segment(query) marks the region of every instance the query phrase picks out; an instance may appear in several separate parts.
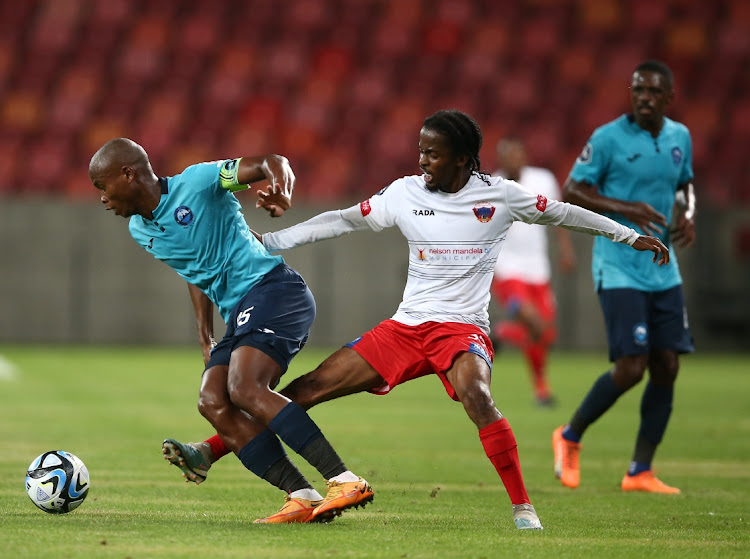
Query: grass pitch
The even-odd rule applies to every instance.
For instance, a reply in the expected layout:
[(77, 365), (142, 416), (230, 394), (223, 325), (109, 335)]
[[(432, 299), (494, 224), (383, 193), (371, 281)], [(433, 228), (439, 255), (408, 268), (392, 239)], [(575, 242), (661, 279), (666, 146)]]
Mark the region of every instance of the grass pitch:
[[(2, 557), (205, 558), (244, 557), (272, 558), (367, 557), (389, 558), (600, 557), (750, 557), (750, 407), (750, 359), (746, 356), (696, 354), (683, 359), (670, 426), (655, 463), (663, 480), (682, 489), (681, 496), (622, 494), (618, 484), (629, 462), (638, 425), (638, 408), (643, 384), (629, 392), (586, 434), (582, 456), (582, 484), (575, 492), (562, 487), (552, 475), (551, 430), (567, 420), (592, 382), (607, 366), (605, 352), (590, 354), (557, 353), (551, 357), (551, 381), (561, 404), (555, 410), (537, 409), (533, 403), (525, 367), (518, 353), (504, 352), (497, 356), (493, 381), (493, 396), (515, 430), (528, 491), (545, 527), (543, 532), (518, 532), (512, 523), (508, 498), (460, 404), (450, 401), (437, 378), (427, 377), (397, 388), (390, 396), (356, 395), (318, 406), (310, 412), (351, 469), (369, 479), (376, 491), (375, 501), (365, 509), (350, 511), (329, 525), (252, 525), (254, 519), (274, 512), (283, 502), (283, 494), (247, 472), (232, 454), (215, 466), (202, 486), (182, 482), (178, 470), (161, 459), (161, 439), (201, 440), (213, 432), (195, 409), (202, 361), (198, 349), (0, 347), (0, 541)], [(65, 449), (84, 459), (93, 479), (89, 496), (78, 511), (54, 517), (36, 509), (23, 491), (26, 466), (42, 451)], [(315, 366), (330, 352), (307, 347), (294, 362), (283, 383)], [(291, 455), (318, 490), (324, 491), (324, 480), (299, 457)]]

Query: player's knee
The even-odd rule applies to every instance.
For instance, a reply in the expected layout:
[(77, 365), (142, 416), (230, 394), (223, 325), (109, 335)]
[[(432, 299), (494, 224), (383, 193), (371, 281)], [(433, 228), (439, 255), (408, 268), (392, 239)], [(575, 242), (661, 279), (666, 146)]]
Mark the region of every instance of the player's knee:
[(215, 420), (224, 412), (229, 404), (224, 398), (218, 398), (215, 394), (201, 392), (198, 402), (198, 412), (211, 423), (214, 424)]
[(489, 413), (493, 413), (496, 409), (493, 399), (488, 388), (474, 384), (457, 391), (457, 394), (466, 412), (472, 420), (476, 422)]
[(308, 376), (306, 375), (296, 379), (284, 388), (280, 393), (299, 405), (304, 409), (311, 407), (316, 404), (315, 397), (316, 390), (315, 387), (315, 382), (304, 377)]
[(663, 366), (653, 367), (650, 370), (651, 381), (657, 384), (665, 386), (670, 386), (674, 384), (677, 378), (679, 370), (679, 366), (676, 362), (674, 363), (664, 364)]
[(631, 388), (640, 382), (644, 377), (646, 366), (638, 361), (630, 361), (625, 363), (617, 362), (614, 373), (614, 377), (616, 384), (622, 388)]
[(227, 387), (229, 398), (231, 404), (241, 409), (254, 416), (258, 413), (258, 401), (266, 392), (270, 391), (268, 386), (261, 385), (248, 381), (230, 383)]

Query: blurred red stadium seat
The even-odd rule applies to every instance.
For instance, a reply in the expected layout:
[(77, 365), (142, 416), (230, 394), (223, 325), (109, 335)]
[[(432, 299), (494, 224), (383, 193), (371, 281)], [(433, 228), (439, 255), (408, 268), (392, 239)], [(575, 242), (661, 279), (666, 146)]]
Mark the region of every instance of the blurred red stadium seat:
[(529, 113), (535, 111), (540, 102), (543, 91), (541, 82), (536, 72), (525, 69), (518, 69), (520, 70), (507, 72), (507, 79), (502, 82), (499, 87), (497, 93), (497, 97), (498, 103), (502, 106), (504, 111), (514, 112), (520, 114)]
[(632, 0), (628, 5), (631, 18), (630, 24), (632, 28), (643, 30), (656, 30), (663, 27), (667, 21), (669, 16), (669, 4), (666, 2), (656, 2), (652, 0)]
[(670, 24), (665, 37), (666, 48), (670, 55), (691, 58), (697, 58), (704, 57), (707, 53), (708, 40), (706, 30), (705, 23), (698, 21), (687, 21)]
[(47, 134), (26, 148), (25, 161), (23, 168), (23, 176), (30, 193), (55, 192), (63, 192), (63, 186), (59, 182), (66, 172), (72, 146), (69, 136), (58, 136), (51, 134)]
[(27, 133), (31, 133), (40, 129), (46, 116), (45, 106), (42, 101), (38, 92), (31, 90), (15, 90), (7, 93), (4, 97), (0, 111), (0, 124), (4, 130)]
[(568, 87), (572, 84), (587, 84), (596, 81), (597, 77), (595, 57), (595, 53), (589, 48), (585, 46), (575, 46), (561, 51), (558, 56), (556, 65), (558, 69), (560, 82)]
[(488, 56), (499, 57), (503, 55), (509, 49), (510, 36), (510, 32), (505, 22), (488, 21), (480, 21), (473, 27), (468, 39), (472, 41), (471, 50), (478, 53), (483, 53)]
[(469, 0), (440, 0), (437, 4), (436, 16), (440, 20), (447, 21), (451, 21), (463, 28), (471, 29), (476, 17), (476, 2)]
[(623, 23), (621, 7), (617, 0), (586, 0), (579, 3), (580, 16), (584, 27), (592, 30), (602, 30), (611, 31), (620, 27)]
[(448, 21), (434, 21), (427, 25), (424, 31), (424, 51), (428, 53), (444, 56), (448, 56), (458, 51), (462, 40), (462, 30), (456, 22)]
[(717, 35), (717, 53), (723, 57), (730, 57), (733, 61), (738, 58), (742, 59), (747, 57), (750, 47), (750, 22), (734, 21), (727, 21), (722, 24), (718, 30)]
[(746, 102), (737, 104), (732, 110), (729, 125), (730, 137), (733, 142), (742, 142), (747, 148), (747, 142), (750, 141), (750, 103)]
[(560, 23), (556, 18), (550, 17), (540, 17), (540, 18), (528, 20), (524, 23), (520, 32), (520, 41), (519, 48), (525, 58), (538, 60), (550, 57), (560, 50), (562, 43), (561, 38), (561, 27)]
[(111, 139), (119, 137), (126, 137), (130, 135), (130, 131), (123, 120), (113, 117), (94, 118), (89, 122), (87, 127), (83, 132), (81, 146), (84, 155), (88, 155), (89, 158), (105, 143)]
[(420, 2), (405, 2), (402, 0), (385, 0), (385, 15), (384, 20), (391, 23), (397, 23), (409, 27), (418, 25), (419, 21), (423, 18), (422, 7)]
[(22, 143), (19, 136), (11, 137), (4, 137), (0, 136), (0, 192), (7, 194), (20, 191), (19, 178), (18, 174), (22, 171), (22, 167), (24, 159), (21, 155), (22, 153)]

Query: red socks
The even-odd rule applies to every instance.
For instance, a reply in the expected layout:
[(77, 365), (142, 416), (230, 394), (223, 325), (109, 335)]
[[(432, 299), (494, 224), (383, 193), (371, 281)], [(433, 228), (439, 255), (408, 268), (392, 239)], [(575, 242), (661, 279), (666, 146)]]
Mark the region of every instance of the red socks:
[(545, 398), (549, 397), (550, 392), (546, 377), (546, 365), (548, 350), (548, 346), (538, 343), (534, 343), (524, 348), (524, 352), (531, 369), (535, 391), (537, 398)]
[(479, 436), (486, 454), (499, 474), (513, 505), (526, 503), (531, 504), (526, 492), (522, 477), (517, 449), (517, 443), (507, 419), (503, 418), (479, 430)]
[(519, 323), (510, 321), (503, 321), (496, 327), (495, 332), (500, 339), (505, 342), (521, 348), (527, 345), (530, 340), (526, 328)]
[(214, 460), (217, 460), (230, 453), (230, 451), (226, 447), (221, 439), (218, 434), (217, 434), (204, 441), (204, 442), (208, 443), (214, 456)]

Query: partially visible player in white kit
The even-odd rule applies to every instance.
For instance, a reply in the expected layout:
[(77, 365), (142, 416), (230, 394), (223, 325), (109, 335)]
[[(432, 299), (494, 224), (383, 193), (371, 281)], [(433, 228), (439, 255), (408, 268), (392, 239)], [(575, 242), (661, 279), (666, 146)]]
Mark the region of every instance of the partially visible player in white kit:
[[(506, 319), (499, 322), (492, 329), (492, 339), (516, 346), (522, 350), (527, 363), (537, 404), (541, 406), (552, 406), (556, 403), (548, 382), (547, 363), (550, 347), (557, 337), (555, 296), (551, 284), (551, 271), (546, 228), (540, 225), (516, 222), (509, 229), (502, 247), (502, 252), (496, 263), (492, 288), (492, 293), (498, 303), (505, 311)], [(519, 182), (525, 189), (549, 199), (559, 200), (561, 195), (558, 183), (553, 173), (547, 169), (528, 165), (526, 148), (519, 138), (506, 138), (499, 141), (496, 148), (498, 168), (494, 175)], [(559, 268), (565, 274), (575, 267), (575, 255), (569, 232), (562, 227), (554, 227), (559, 250)]]
[(596, 213), (530, 193), (515, 182), (481, 174), (479, 156), (482, 141), (481, 130), (470, 116), (455, 110), (437, 112), (425, 120), (419, 138), (419, 164), (424, 174), (400, 178), (371, 198), (348, 209), (325, 212), (295, 226), (261, 236), (268, 250), (282, 250), (358, 231), (398, 226), (409, 244), (409, 271), (403, 299), (394, 316), (332, 354), (315, 370), (294, 380), (280, 392), (306, 409), (328, 400), (363, 391), (384, 395), (401, 383), (430, 374), (438, 375), (450, 397), (461, 402), (469, 418), (476, 424), (484, 450), (499, 474), (511, 500), (514, 521), (517, 529), (543, 529), (523, 482), (515, 437), (509, 424), (496, 407), (490, 389), (493, 349), (489, 336), (488, 310), (494, 265), (508, 229), (514, 221), (551, 224), (598, 235), (655, 253), (654, 260), (662, 264), (669, 261), (669, 252), (659, 240), (638, 233)]

